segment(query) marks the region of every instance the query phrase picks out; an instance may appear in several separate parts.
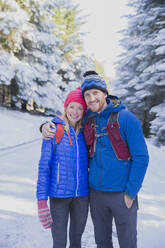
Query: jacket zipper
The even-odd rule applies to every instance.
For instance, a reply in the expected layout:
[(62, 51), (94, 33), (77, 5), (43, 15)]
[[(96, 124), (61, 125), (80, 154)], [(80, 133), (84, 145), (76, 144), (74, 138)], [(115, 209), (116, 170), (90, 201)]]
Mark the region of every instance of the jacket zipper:
[[(103, 171), (101, 159), (101, 154), (102, 144), (100, 139), (100, 145), (101, 147), (99, 152), (100, 164), (100, 188), (102, 191), (102, 177)], [(101, 140), (101, 137), (100, 138)]]
[(79, 151), (78, 147), (79, 149), (77, 139), (78, 134), (75, 133), (75, 132), (74, 130), (75, 136), (76, 141), (77, 153), (77, 183), (75, 195), (78, 196), (78, 192), (79, 180), (79, 158), (78, 160), (79, 156)]
[[(102, 169), (101, 155), (102, 144), (101, 137), (100, 137), (99, 141), (101, 148), (100, 146), (99, 153), (100, 167), (100, 189), (102, 189), (102, 173), (103, 167)], [(100, 130), (100, 120), (98, 115), (98, 126)]]
[(59, 184), (60, 171), (60, 164), (58, 162), (58, 166), (57, 177), (57, 184)]

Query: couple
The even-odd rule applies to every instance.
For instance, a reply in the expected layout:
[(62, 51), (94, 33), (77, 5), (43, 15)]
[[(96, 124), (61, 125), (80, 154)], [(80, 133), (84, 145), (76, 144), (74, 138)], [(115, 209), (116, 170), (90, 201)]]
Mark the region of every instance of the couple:
[[(81, 86), (81, 91), (77, 88), (69, 93), (64, 102), (64, 115), (53, 118), (52, 123), (48, 123), (41, 126), (44, 136), (39, 164), (37, 188), (38, 212), (40, 220), (45, 228), (51, 227), (53, 242), (53, 248), (65, 248), (67, 240), (67, 230), (68, 216), (70, 216), (70, 226), (69, 230), (70, 248), (81, 248), (81, 238), (86, 224), (88, 212), (89, 202), (92, 220), (94, 225), (95, 240), (98, 248), (113, 248), (112, 239), (112, 222), (114, 218), (120, 248), (137, 248), (137, 212), (138, 206), (137, 199), (137, 195), (140, 189), (147, 169), (149, 158), (146, 145), (139, 121), (134, 114), (127, 110), (117, 97), (108, 95), (107, 87), (105, 81), (94, 71), (89, 71), (84, 74), (84, 80)], [(55, 133), (59, 122), (64, 126), (64, 133), (59, 144), (55, 145)], [(115, 133), (109, 129), (109, 123), (112, 128), (119, 124), (119, 128), (115, 129)], [(122, 142), (119, 143), (113, 140), (112, 133)], [(89, 162), (89, 184), (90, 194), (88, 191), (88, 160)], [(50, 201), (50, 211), (47, 204), (48, 196)], [(123, 147), (123, 139), (129, 148)], [(113, 116), (115, 122), (110, 121), (110, 116)], [(125, 158), (119, 158), (120, 154)], [(120, 134), (116, 133), (120, 130)]]

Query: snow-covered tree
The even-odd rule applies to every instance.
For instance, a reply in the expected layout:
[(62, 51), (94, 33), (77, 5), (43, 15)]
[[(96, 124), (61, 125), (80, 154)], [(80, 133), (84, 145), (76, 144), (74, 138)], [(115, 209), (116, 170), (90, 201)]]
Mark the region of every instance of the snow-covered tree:
[(165, 1), (159, 0), (137, 0), (135, 1), (130, 1), (130, 6), (135, 8), (135, 14), (127, 16), (128, 20), (128, 28), (123, 31), (124, 38), (121, 41), (124, 51), (118, 62), (117, 73), (118, 77), (113, 83), (114, 89), (128, 107), (130, 109), (135, 112), (142, 122), (143, 129), (146, 136), (155, 136), (157, 144), (165, 144), (165, 117), (160, 113), (165, 105)]
[(21, 50), (14, 55), (19, 59), (20, 63), (17, 64), (15, 72), (16, 72), (15, 81), (19, 88), (19, 94), (17, 94), (18, 103), (22, 102), (26, 102), (30, 104), (32, 98), (38, 107), (42, 107), (48, 109), (55, 108), (54, 106), (55, 98), (57, 103), (56, 106), (57, 110), (60, 109), (60, 103), (61, 93), (59, 87), (61, 84), (61, 78), (57, 74), (58, 69), (59, 71), (61, 60), (61, 52), (59, 48), (60, 40), (59, 38), (54, 36), (51, 29), (55, 26), (51, 19), (51, 13), (50, 5), (53, 10), (56, 5), (53, 5), (51, 0), (47, 1), (41, 1), (34, 0), (29, 2), (29, 17), (30, 21), (27, 27), (27, 32), (23, 36), (23, 40)]
[[(80, 27), (85, 23), (85, 17), (80, 15), (81, 12), (78, 10), (78, 6), (70, 5), (71, 6), (58, 5), (54, 10), (53, 20), (55, 23), (55, 28), (53, 29), (53, 33), (62, 40), (62, 44), (60, 45), (60, 49), (62, 52), (62, 65), (58, 73), (58, 74), (62, 76), (63, 81), (67, 84), (67, 91), (73, 88), (73, 85), (77, 84), (79, 85), (82, 79), (82, 75), (85, 70), (94, 69), (94, 64), (91, 58), (83, 54), (82, 49), (83, 51), (82, 35), (83, 35), (80, 31)], [(64, 90), (64, 85), (62, 87)]]
[(93, 67), (92, 61), (88, 57), (81, 53), (79, 48), (82, 44), (81, 37), (79, 30), (81, 19), (78, 15), (77, 7), (72, 4), (70, 0), (5, 0), (0, 0), (0, 47), (1, 51), (0, 68), (2, 72), (0, 76), (0, 83), (9, 85), (11, 94), (11, 106), (26, 109), (26, 105), (33, 101), (36, 107), (44, 108), (47, 113), (54, 113), (57, 111), (62, 111), (63, 102), (66, 94), (69, 90), (79, 85), (84, 71)]
[[(14, 67), (18, 60), (14, 55), (14, 53), (19, 51), (21, 49), (22, 41), (22, 37), (26, 30), (26, 28), (28, 20), (28, 16), (26, 12), (22, 9), (20, 7), (16, 2), (15, 0), (0, 0), (0, 54), (1, 52), (0, 61), (0, 83), (1, 87), (6, 88), (8, 88), (8, 93), (12, 94), (15, 91), (14, 96), (17, 91), (16, 87), (14, 88), (11, 86), (15, 73)], [(7, 97), (10, 99), (10, 103), (12, 106), (12, 102), (14, 95), (13, 97), (9, 96), (3, 96), (2, 94), (1, 98)]]
[(15, 52), (19, 50), (22, 43), (22, 36), (25, 31), (28, 18), (26, 11), (25, 11), (19, 7), (15, 0), (0, 0), (0, 48), (10, 52)]
[(22, 36), (26, 29), (26, 24), (28, 20), (28, 16), (26, 12), (22, 9), (19, 6), (15, 1), (16, 0), (0, 0), (0, 54), (1, 52), (0, 61), (0, 84), (6, 85), (10, 85), (10, 82), (14, 75), (14, 70), (13, 65), (15, 61), (16, 63), (16, 58), (14, 58), (14, 54), (15, 52), (20, 50), (21, 48), (22, 40)]
[(76, 8), (76, 7), (71, 6), (68, 8), (65, 7), (61, 5), (54, 9), (54, 12), (53, 19), (55, 23), (56, 24), (54, 30), (53, 28), (53, 33), (63, 41), (63, 42), (60, 47), (63, 52), (63, 55), (67, 58), (69, 59), (74, 53), (78, 52), (82, 45), (81, 38), (81, 36), (79, 32), (80, 23), (78, 18), (76, 18), (78, 11)]

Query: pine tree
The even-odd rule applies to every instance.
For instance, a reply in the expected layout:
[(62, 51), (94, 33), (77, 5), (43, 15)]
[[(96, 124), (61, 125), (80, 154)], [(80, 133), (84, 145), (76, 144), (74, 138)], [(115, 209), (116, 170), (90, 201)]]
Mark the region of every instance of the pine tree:
[(61, 46), (61, 50), (63, 51), (63, 55), (67, 58), (69, 59), (77, 50), (81, 49), (81, 44), (77, 26), (78, 26), (78, 23), (76, 23), (76, 15), (77, 13), (76, 8), (72, 7), (72, 6), (68, 9), (61, 5), (62, 6), (58, 6), (54, 11), (54, 14), (53, 19), (55, 23), (55, 27), (53, 31), (55, 35), (56, 36), (60, 38), (63, 42)]
[[(80, 20), (75, 6), (71, 4), (71, 0), (45, 0), (41, 1), (37, 0), (0, 0), (0, 12), (1, 16), (0, 27), (1, 56), (0, 61), (0, 67), (2, 71), (0, 78), (0, 82), (9, 85), (11, 93), (11, 106), (26, 110), (28, 104), (32, 102), (35, 108), (42, 108), (48, 114), (53, 114), (63, 110), (63, 102), (65, 97), (69, 90), (74, 88), (79, 85), (84, 71), (93, 67), (92, 60), (82, 53), (80, 53), (81, 40), (79, 30)], [(59, 32), (54, 32), (59, 30)]]
[[(94, 68), (94, 64), (91, 58), (83, 53), (82, 34), (80, 30), (81, 25), (83, 25), (85, 21), (85, 17), (80, 16), (80, 12), (77, 6), (72, 5), (66, 6), (59, 4), (54, 10), (53, 20), (55, 24), (55, 28), (53, 29), (53, 33), (62, 40), (62, 44), (60, 46), (62, 53), (63, 62), (58, 74), (61, 75), (63, 80), (66, 84), (67, 90), (72, 89), (74, 84), (79, 84), (82, 79), (82, 75), (84, 71)], [(63, 88), (64, 90), (64, 85)]]
[[(23, 42), (21, 51), (19, 53), (15, 54), (21, 62), (17, 67), (15, 80), (19, 86), (19, 94), (17, 94), (17, 98), (21, 99), (21, 102), (26, 102), (30, 104), (32, 98), (36, 106), (45, 109), (46, 113), (53, 114), (56, 112), (63, 110), (63, 100), (70, 89), (76, 87), (79, 82), (76, 77), (75, 71), (77, 66), (75, 66), (74, 61), (78, 59), (74, 56), (68, 62), (68, 58), (64, 52), (66, 46), (74, 48), (74, 44), (68, 39), (64, 46), (64, 41), (59, 34), (54, 35), (54, 28), (60, 24), (55, 22), (54, 17), (57, 9), (63, 12), (63, 8), (70, 13), (72, 8), (75, 8), (67, 1), (54, 1), (54, 5), (51, 0), (42, 2), (42, 5), (39, 1), (33, 0), (28, 8), (32, 10), (29, 12), (28, 10), (31, 26), (28, 31), (23, 37)], [(68, 25), (68, 21), (67, 23), (64, 25)]]
[(52, 29), (54, 25), (51, 19), (51, 10), (54, 9), (55, 5), (52, 5), (52, 0), (46, 1), (42, 1), (42, 3), (36, 0), (32, 0), (34, 1), (30, 1), (28, 11), (29, 19), (29, 23), (27, 31), (23, 36), (23, 40), (21, 50), (14, 55), (19, 59), (20, 63), (17, 64), (16, 71), (15, 80), (18, 86), (19, 90), (19, 94), (17, 94), (17, 102), (25, 102), (30, 104), (32, 99), (35, 103), (35, 106), (44, 108), (47, 110), (54, 108), (55, 98), (57, 102), (56, 106), (57, 110), (61, 108), (61, 99), (61, 93), (59, 87), (61, 84), (61, 78), (57, 74), (58, 69), (59, 71), (61, 60), (61, 52), (59, 48), (60, 39), (56, 37), (52, 33)]
[(28, 20), (28, 17), (26, 12), (22, 9), (18, 5), (15, 0), (0, 0), (0, 17), (1, 15), (0, 22), (0, 48), (4, 50), (10, 52), (8, 53), (19, 51), (22, 43), (22, 34), (25, 32), (26, 28), (26, 24)]
[(140, 0), (129, 3), (136, 11), (134, 15), (127, 16), (128, 20), (128, 29), (123, 31), (124, 38), (121, 40), (121, 44), (125, 50), (123, 54), (122, 54), (118, 63), (117, 73), (118, 77), (113, 84), (116, 89), (118, 94), (126, 104), (129, 109), (133, 110), (140, 119), (142, 123), (144, 134), (148, 137), (155, 136), (157, 144), (165, 144), (165, 116), (162, 110), (165, 105), (165, 50), (165, 1), (157, 0)]
[[(8, 93), (12, 94), (14, 89), (10, 86), (13, 78), (15, 74), (14, 67), (15, 65), (18, 61), (16, 57), (15, 58), (14, 53), (19, 51), (21, 48), (22, 40), (22, 36), (23, 34), (26, 30), (26, 24), (28, 20), (28, 17), (26, 12), (20, 8), (18, 4), (13, 0), (0, 0), (0, 54), (1, 52), (0, 61), (0, 83), (1, 87), (5, 87), (8, 88)], [(10, 104), (12, 104), (12, 100), (10, 96), (2, 95), (1, 94), (1, 98), (7, 97), (10, 98)], [(17, 90), (15, 87), (15, 94), (13, 95), (16, 95)], [(3, 104), (3, 101), (0, 103)]]

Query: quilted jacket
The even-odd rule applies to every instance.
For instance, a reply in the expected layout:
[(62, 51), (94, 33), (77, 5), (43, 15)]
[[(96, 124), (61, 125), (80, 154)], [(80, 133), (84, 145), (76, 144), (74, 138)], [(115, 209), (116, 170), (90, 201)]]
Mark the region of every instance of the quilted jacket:
[[(69, 128), (71, 140), (73, 145), (70, 144), (69, 138), (67, 133), (65, 130), (61, 141), (56, 146), (54, 150), (55, 142), (55, 138), (51, 138), (50, 140), (43, 140), (42, 145), (38, 171), (37, 194), (37, 200), (47, 200), (49, 196), (52, 197), (63, 198), (72, 197), (87, 196), (89, 192), (88, 185), (88, 156), (83, 134), (81, 128), (76, 136), (74, 129), (70, 126)], [(56, 116), (52, 121), (56, 124), (57, 123), (65, 124), (63, 120)]]
[[(139, 121), (134, 114), (127, 110), (126, 110), (124, 105), (115, 97), (111, 100), (110, 96), (107, 98), (108, 106), (99, 113), (95, 113), (88, 110), (86, 114), (86, 118), (91, 115), (95, 115), (96, 123), (96, 132), (97, 136), (95, 153), (89, 162), (90, 169), (89, 174), (89, 183), (90, 187), (99, 191), (123, 191), (132, 198), (135, 198), (142, 185), (143, 180), (146, 172), (149, 160), (149, 157), (147, 148), (142, 131), (141, 126)], [(117, 159), (109, 138), (107, 134), (106, 126), (107, 126), (109, 115), (110, 117), (111, 112), (119, 112), (118, 123), (119, 121), (120, 132), (122, 137), (128, 145), (131, 158), (129, 161)]]

